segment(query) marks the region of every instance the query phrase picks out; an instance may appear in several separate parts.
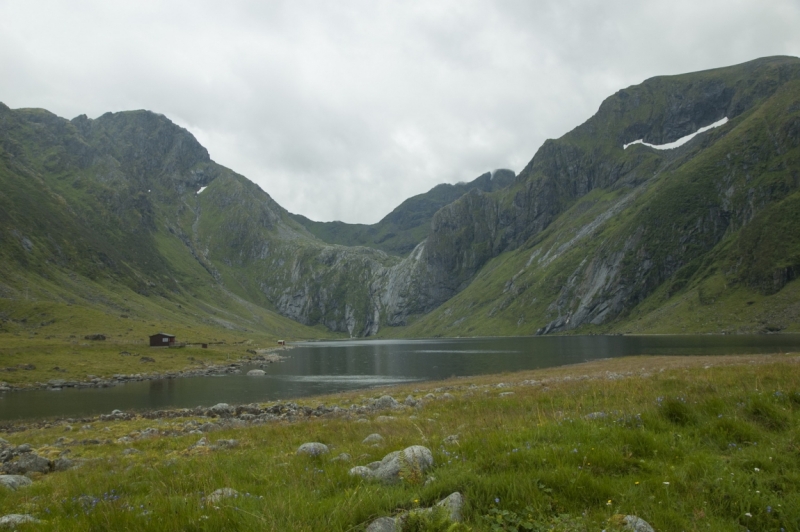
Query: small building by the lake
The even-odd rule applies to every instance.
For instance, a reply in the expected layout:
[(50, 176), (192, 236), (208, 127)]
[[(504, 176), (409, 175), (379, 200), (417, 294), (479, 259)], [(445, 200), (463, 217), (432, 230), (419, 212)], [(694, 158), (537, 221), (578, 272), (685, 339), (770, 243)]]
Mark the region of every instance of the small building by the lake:
[(150, 342), (150, 347), (169, 347), (174, 345), (176, 341), (176, 336), (162, 332), (149, 336)]

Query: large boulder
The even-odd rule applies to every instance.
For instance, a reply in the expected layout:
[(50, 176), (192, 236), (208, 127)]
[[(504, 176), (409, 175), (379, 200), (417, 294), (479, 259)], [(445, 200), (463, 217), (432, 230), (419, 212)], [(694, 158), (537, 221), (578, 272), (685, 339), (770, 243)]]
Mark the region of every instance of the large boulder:
[(356, 466), (349, 471), (349, 475), (358, 476), (367, 479), (380, 481), (386, 483), (397, 483), (403, 478), (417, 475), (421, 476), (434, 465), (433, 455), (429, 449), (423, 446), (416, 445), (407, 448), (402, 451), (397, 451), (387, 454), (381, 461), (371, 463), (366, 466)]

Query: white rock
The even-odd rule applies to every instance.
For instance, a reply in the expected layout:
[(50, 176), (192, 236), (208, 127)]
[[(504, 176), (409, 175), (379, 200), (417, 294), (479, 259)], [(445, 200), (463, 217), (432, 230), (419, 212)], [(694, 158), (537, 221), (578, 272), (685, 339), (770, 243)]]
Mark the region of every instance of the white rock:
[(8, 514), (0, 518), (0, 528), (14, 528), (19, 525), (27, 523), (38, 523), (41, 521), (28, 514)]
[(238, 491), (231, 488), (225, 487), (215, 491), (206, 498), (207, 503), (217, 503), (224, 499), (229, 498), (236, 497), (239, 495)]
[(652, 526), (644, 520), (634, 515), (627, 515), (622, 519), (625, 523), (625, 528), (634, 532), (655, 532)]
[(253, 369), (248, 371), (246, 375), (249, 376), (263, 376), (265, 375), (265, 371), (260, 369)]

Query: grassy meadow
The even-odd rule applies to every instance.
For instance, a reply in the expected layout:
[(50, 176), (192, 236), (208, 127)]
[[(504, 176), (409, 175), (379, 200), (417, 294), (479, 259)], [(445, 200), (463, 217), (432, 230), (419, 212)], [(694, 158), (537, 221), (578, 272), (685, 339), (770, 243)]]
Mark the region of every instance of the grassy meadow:
[[(375, 518), (430, 505), (458, 490), (465, 496), (464, 524), (408, 521), (409, 530), (621, 530), (620, 515), (635, 514), (660, 531), (775, 531), (800, 529), (800, 355), (707, 357), (637, 357), (599, 361), (567, 367), (367, 390), (297, 401), (312, 408), (321, 403), (346, 409), (387, 393), (400, 401), (411, 394), (422, 406), (254, 425), (206, 433), (209, 442), (234, 438), (239, 444), (232, 448), (192, 447), (203, 435), (185, 433), (186, 423), (210, 421), (196, 418), (134, 419), (126, 421), (52, 420), (7, 430), (1, 436), (16, 446), (28, 442), (43, 456), (65, 456), (81, 464), (72, 470), (35, 476), (33, 485), (16, 491), (0, 490), (0, 514), (28, 513), (42, 522), (18, 527), (22, 530), (304, 530), (361, 531)], [(419, 443), (432, 450), (436, 466), (426, 477), (411, 474), (397, 485), (377, 484), (348, 475), (349, 468), (381, 459), (385, 454)], [(302, 442), (324, 442), (332, 452), (315, 458), (294, 454)], [(223, 486), (237, 490), (240, 496), (209, 503), (203, 498)], [(372, 432), (385, 438), (378, 446), (361, 443)], [(342, 452), (351, 455), (352, 461), (331, 461)], [(125, 435), (134, 441), (117, 443)]]

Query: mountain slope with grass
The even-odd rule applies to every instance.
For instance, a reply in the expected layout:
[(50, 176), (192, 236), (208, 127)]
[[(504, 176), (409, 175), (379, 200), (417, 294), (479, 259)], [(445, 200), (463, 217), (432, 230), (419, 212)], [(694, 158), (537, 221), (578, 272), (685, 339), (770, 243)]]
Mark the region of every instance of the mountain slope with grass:
[[(573, 331), (592, 332), (744, 332), (800, 330), (800, 288), (795, 280), (800, 262), (800, 248), (795, 227), (800, 176), (800, 59), (768, 58), (737, 66), (685, 75), (654, 78), (609, 97), (590, 120), (558, 140), (547, 141), (506, 194), (470, 194), (438, 212), (425, 247), (444, 257), (457, 257), (448, 280), (452, 287), (467, 283), (455, 296), (399, 333), (415, 336), (437, 335), (526, 334)], [(703, 133), (681, 147), (663, 151), (640, 144), (623, 147), (639, 138), (655, 146), (673, 142), (725, 117), (729, 122)]]
[[(161, 115), (145, 111), (108, 113), (98, 118), (62, 119), (44, 110), (0, 108), (0, 294), (2, 330), (32, 331), (32, 303), (45, 302), (115, 315), (159, 312), (171, 327), (183, 323), (268, 336), (374, 335), (437, 336), (578, 332), (729, 332), (798, 330), (800, 253), (796, 224), (800, 178), (800, 59), (774, 57), (710, 71), (654, 78), (611, 95), (592, 118), (557, 140), (547, 140), (517, 177), (507, 170), (484, 175), (470, 183), (440, 186), (406, 201), (375, 226), (312, 222), (287, 212), (253, 182), (215, 163), (193, 136)], [(720, 122), (678, 148), (657, 149)], [(117, 319), (114, 330), (130, 328)]]

